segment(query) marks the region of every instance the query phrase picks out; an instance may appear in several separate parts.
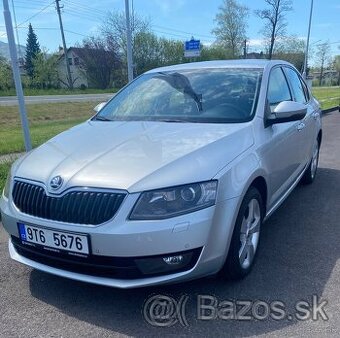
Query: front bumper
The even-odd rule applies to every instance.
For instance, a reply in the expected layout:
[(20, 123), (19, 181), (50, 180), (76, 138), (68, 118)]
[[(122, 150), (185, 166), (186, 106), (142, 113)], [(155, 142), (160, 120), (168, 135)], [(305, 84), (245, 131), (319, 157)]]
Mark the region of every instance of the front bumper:
[[(95, 227), (66, 224), (35, 218), (21, 213), (7, 200), (1, 198), (0, 203), (3, 225), (11, 237), (9, 243), (9, 251), (12, 259), (36, 269), (60, 276), (84, 282), (121, 288), (130, 288), (185, 281), (213, 274), (219, 271), (223, 264), (227, 253), (234, 223), (234, 216), (236, 214), (238, 199), (232, 199), (221, 202), (212, 207), (189, 214), (161, 221), (128, 221), (126, 215), (130, 209), (129, 203), (125, 203), (115, 218), (108, 223)], [(185, 271), (170, 271), (166, 274), (158, 275), (133, 275), (128, 278), (120, 278), (119, 274), (106, 275), (99, 273), (87, 273), (78, 269), (66, 268), (61, 264), (49, 264), (47, 260), (38, 259), (20, 251), (16, 245), (19, 239), (17, 221), (43, 227), (48, 227), (56, 229), (86, 233), (90, 235), (92, 257), (98, 258), (111, 257), (126, 259), (138, 258), (192, 251), (196, 253), (195, 259), (186, 267)]]

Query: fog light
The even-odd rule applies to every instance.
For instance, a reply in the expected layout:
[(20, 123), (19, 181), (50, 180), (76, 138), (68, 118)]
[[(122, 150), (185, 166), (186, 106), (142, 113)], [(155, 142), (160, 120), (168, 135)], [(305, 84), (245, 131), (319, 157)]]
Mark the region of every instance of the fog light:
[(175, 272), (184, 271), (189, 269), (193, 267), (196, 263), (201, 252), (202, 248), (198, 248), (192, 250), (173, 253), (168, 253), (164, 255), (151, 256), (139, 258), (135, 258), (135, 263), (141, 272), (146, 275), (157, 274), (161, 274)]
[(175, 256), (171, 256), (165, 257), (164, 256), (163, 261), (169, 265), (176, 265), (181, 264), (184, 258), (183, 255), (179, 255)]

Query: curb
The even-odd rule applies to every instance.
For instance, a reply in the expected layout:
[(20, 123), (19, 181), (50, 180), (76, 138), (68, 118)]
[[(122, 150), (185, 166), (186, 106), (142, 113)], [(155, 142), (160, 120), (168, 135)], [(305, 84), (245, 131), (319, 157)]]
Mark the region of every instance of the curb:
[(332, 107), (327, 109), (322, 110), (322, 114), (327, 114), (337, 110), (340, 112), (340, 106), (334, 106), (336, 107)]

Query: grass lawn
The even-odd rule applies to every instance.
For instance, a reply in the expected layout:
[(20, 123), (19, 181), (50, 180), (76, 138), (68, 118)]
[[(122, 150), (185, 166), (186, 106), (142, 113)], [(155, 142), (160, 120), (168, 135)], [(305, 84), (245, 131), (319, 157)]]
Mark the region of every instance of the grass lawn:
[[(36, 147), (59, 133), (69, 128), (86, 120), (94, 114), (93, 108), (96, 104), (92, 102), (76, 102), (74, 103), (58, 103), (27, 105), (27, 111), (30, 124), (31, 139), (33, 147)], [(24, 151), (24, 145), (19, 114), (17, 106), (0, 106), (0, 154), (4, 154), (16, 152)]]
[[(110, 93), (114, 93), (118, 90), (114, 88), (108, 89), (94, 89), (88, 88), (83, 90), (81, 89), (75, 89), (71, 90), (67, 89), (39, 89), (25, 88), (24, 91), (24, 95), (27, 96), (53, 95), (64, 95), (85, 94), (91, 94)], [(0, 96), (15, 96), (16, 94), (14, 87), (13, 89), (7, 90), (1, 90), (0, 92)]]
[[(28, 116), (30, 123), (31, 138), (33, 147), (36, 147), (59, 133), (71, 127), (84, 121), (94, 114), (93, 108), (96, 104), (93, 102), (76, 102), (72, 103), (63, 103), (33, 104), (27, 105)], [(0, 106), (0, 155), (5, 154), (24, 151), (24, 146), (20, 120), (17, 106)], [(313, 92), (316, 97), (321, 103), (323, 109), (339, 105), (340, 91), (340, 87), (314, 87)]]
[(1, 196), (4, 186), (6, 180), (11, 164), (12, 163), (7, 163), (3, 164), (0, 164), (0, 196)]
[(338, 86), (334, 86), (332, 87), (314, 87), (313, 86), (312, 91), (315, 97), (320, 101), (322, 109), (325, 109), (340, 105), (340, 87)]

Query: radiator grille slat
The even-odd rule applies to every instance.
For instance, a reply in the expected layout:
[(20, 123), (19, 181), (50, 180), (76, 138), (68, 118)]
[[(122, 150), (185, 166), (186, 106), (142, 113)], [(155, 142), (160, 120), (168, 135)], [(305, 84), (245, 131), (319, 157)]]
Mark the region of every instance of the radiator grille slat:
[(22, 212), (37, 217), (57, 221), (68, 223), (84, 224), (97, 225), (105, 222), (111, 219), (116, 214), (127, 193), (121, 193), (90, 191), (71, 191), (59, 197), (48, 196), (43, 188), (36, 184), (19, 181), (15, 181), (12, 194), (14, 204)]

